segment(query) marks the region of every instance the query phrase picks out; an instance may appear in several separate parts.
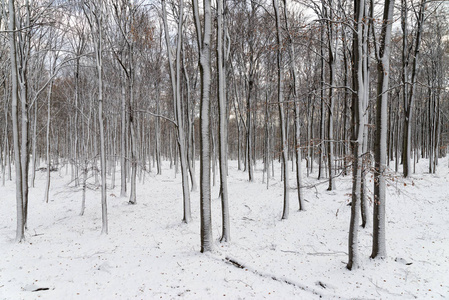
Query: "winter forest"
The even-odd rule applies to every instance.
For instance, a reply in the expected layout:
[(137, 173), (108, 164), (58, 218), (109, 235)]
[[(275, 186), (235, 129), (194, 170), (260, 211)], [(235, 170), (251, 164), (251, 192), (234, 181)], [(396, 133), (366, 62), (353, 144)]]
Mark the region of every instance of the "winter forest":
[(0, 0), (0, 299), (399, 299), (449, 298), (449, 23), (449, 3), (433, 0), (159, 0)]

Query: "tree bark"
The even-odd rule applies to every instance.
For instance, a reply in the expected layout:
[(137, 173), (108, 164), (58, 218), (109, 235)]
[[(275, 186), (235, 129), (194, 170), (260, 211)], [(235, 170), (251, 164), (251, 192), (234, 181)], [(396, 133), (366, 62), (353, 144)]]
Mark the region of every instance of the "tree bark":
[(22, 242), (24, 239), (24, 216), (23, 205), (22, 172), (19, 137), (18, 108), (18, 84), (16, 42), (16, 27), (15, 23), (16, 15), (15, 11), (14, 0), (9, 0), (9, 20), (8, 27), (9, 31), (11, 78), (12, 82), (12, 110), (11, 114), (13, 127), (13, 132), (14, 154), (16, 177), (16, 199), (17, 219), (16, 242)]
[(46, 138), (46, 160), (47, 164), (46, 177), (47, 181), (45, 191), (44, 201), (48, 204), (49, 199), (50, 181), (51, 179), (50, 174), (51, 170), (50, 151), (50, 137), (51, 115), (51, 101), (52, 85), (53, 87), (52, 81), (49, 86), (49, 89), (47, 97), (47, 117)]
[(284, 15), (288, 37), (290, 61), (290, 72), (292, 76), (293, 90), (295, 113), (295, 145), (294, 149), (296, 156), (296, 176), (297, 192), (299, 208), (300, 211), (305, 209), (304, 206), (304, 202), (302, 182), (301, 143), (300, 132), (301, 132), (300, 109), (300, 105), (298, 97), (299, 80), (296, 69), (295, 60), (295, 50), (293, 46), (293, 41), (289, 29), (287, 7), (287, 2), (288, 1), (284, 0)]
[[(404, 99), (404, 115), (403, 138), (403, 177), (409, 177), (411, 169), (410, 163), (411, 143), (411, 139), (412, 133), (411, 133), (414, 105), (417, 75), (417, 71), (419, 59), (419, 51), (423, 27), (426, 1), (422, 0), (420, 4), (418, 15), (416, 34), (413, 57), (413, 63), (410, 86), (410, 90), (408, 91), (408, 87), (406, 81), (408, 80), (407, 67), (408, 62), (403, 61), (403, 69), (404, 91), (403, 95)], [(403, 47), (407, 47), (406, 38), (407, 40), (406, 20), (407, 16), (406, 12), (406, 8), (403, 7), (404, 12), (403, 21), (403, 26), (404, 42)], [(403, 5), (407, 4), (405, 0)], [(406, 49), (402, 50), (406, 52)]]
[(201, 252), (210, 252), (213, 248), (211, 212), (210, 151), (210, 99), (211, 77), (211, 53), (210, 49), (211, 39), (211, 28), (212, 24), (211, 17), (211, 4), (210, 0), (203, 0), (203, 12), (204, 26), (202, 30), (199, 12), (198, 0), (192, 0), (195, 26), (197, 35), (199, 54), (199, 62), (201, 81), (200, 123), (200, 222)]
[(173, 66), (173, 62), (170, 49), (169, 36), (165, 4), (165, 0), (162, 1), (163, 11), (163, 18), (165, 35), (169, 61), (170, 75), (172, 86), (174, 105), (175, 118), (177, 126), (177, 141), (181, 167), (182, 184), (183, 194), (183, 222), (188, 223), (191, 219), (190, 196), (190, 192), (188, 176), (188, 171), (186, 147), (186, 142), (184, 128), (184, 121), (181, 104), (181, 52), (182, 48), (183, 22), (183, 0), (180, 1), (178, 27), (178, 33), (176, 49), (176, 70)]
[(388, 96), (390, 64), (391, 36), (393, 18), (394, 0), (385, 0), (380, 44), (380, 48), (376, 52), (377, 59), (378, 77), (376, 108), (376, 131), (374, 148), (375, 152), (374, 187), (374, 194), (373, 231), (372, 258), (382, 258), (386, 257), (386, 245), (385, 236), (386, 230), (385, 226), (386, 190), (385, 174), (386, 170), (386, 164), (387, 118)]
[(353, 95), (352, 100), (352, 121), (353, 125), (352, 136), (353, 161), (352, 164), (352, 196), (350, 226), (349, 232), (348, 255), (348, 260), (347, 267), (349, 270), (358, 269), (360, 261), (358, 247), (358, 232), (361, 203), (361, 194), (362, 162), (364, 131), (366, 120), (365, 114), (367, 102), (365, 89), (367, 89), (363, 65), (365, 57), (368, 53), (366, 40), (367, 30), (367, 25), (364, 20), (366, 16), (366, 3), (363, 1), (355, 1), (354, 13), (355, 21), (355, 30), (353, 40), (353, 84), (354, 90), (358, 93)]
[(288, 219), (289, 213), (289, 185), (288, 158), (288, 143), (286, 135), (286, 128), (287, 126), (284, 114), (284, 103), (283, 94), (284, 90), (283, 83), (283, 66), (281, 50), (282, 51), (281, 23), (278, 4), (278, 0), (273, 0), (273, 5), (275, 13), (276, 27), (277, 55), (277, 62), (278, 84), (278, 103), (280, 123), (281, 133), (282, 157), (282, 161), (284, 185), (284, 199), (283, 208), (282, 219)]
[(217, 0), (217, 58), (218, 80), (218, 91), (219, 113), (219, 158), (220, 180), (220, 190), (222, 209), (222, 231), (221, 242), (230, 242), (230, 228), (228, 195), (227, 174), (227, 101), (225, 88), (226, 80), (225, 62), (226, 63), (225, 53), (223, 53), (224, 45), (224, 28), (223, 11), (224, 9), (223, 0)]

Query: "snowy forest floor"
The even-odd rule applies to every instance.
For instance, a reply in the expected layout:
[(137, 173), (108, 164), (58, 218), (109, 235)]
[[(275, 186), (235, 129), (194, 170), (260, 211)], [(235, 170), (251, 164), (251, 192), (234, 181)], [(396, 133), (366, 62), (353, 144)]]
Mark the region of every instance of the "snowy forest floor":
[[(280, 178), (280, 166), (276, 165), (275, 178), (271, 179), (268, 190), (262, 180), (262, 163), (257, 164), (255, 182), (249, 184), (246, 173), (237, 170), (237, 162), (231, 161), (229, 169), (229, 191), (232, 241), (224, 245), (219, 242), (221, 222), (217, 183), (213, 190), (213, 232), (216, 239), (215, 250), (209, 254), (200, 253), (199, 191), (191, 193), (193, 222), (182, 224), (182, 203), (181, 176), (168, 168), (166, 164), (162, 175), (147, 174), (144, 183), (139, 182), (137, 189), (137, 205), (127, 205), (127, 198), (120, 198), (120, 187), (108, 191), (109, 235), (101, 236), (100, 189), (88, 190), (85, 215), (80, 217), (81, 191), (72, 184), (65, 168), (52, 174), (52, 185), (49, 204), (43, 203), (44, 193), (45, 173), (37, 172), (36, 188), (30, 188), (29, 220), (25, 243), (14, 243), (16, 218), (14, 181), (7, 181), (5, 187), (0, 187), (0, 299), (266, 299), (313, 299), (321, 296), (325, 299), (414, 299), (449, 298), (449, 171), (447, 158), (441, 160), (436, 174), (427, 174), (427, 161), (420, 160), (416, 173), (409, 179), (403, 179), (399, 176), (389, 180), (387, 203), (387, 244), (388, 258), (384, 260), (370, 260), (372, 228), (359, 229), (360, 270), (350, 271), (346, 269), (350, 208), (351, 176), (337, 177), (334, 191), (326, 191), (327, 182), (316, 180), (316, 173), (304, 178), (305, 184), (306, 211), (297, 212), (296, 190), (290, 190), (290, 219), (281, 221), (283, 190)], [(293, 171), (290, 176), (291, 186), (295, 186)]]

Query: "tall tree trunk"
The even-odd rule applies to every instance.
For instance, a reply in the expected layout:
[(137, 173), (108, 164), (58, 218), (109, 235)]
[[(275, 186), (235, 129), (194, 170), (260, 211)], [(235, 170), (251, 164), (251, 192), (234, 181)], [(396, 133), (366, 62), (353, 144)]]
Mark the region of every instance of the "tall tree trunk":
[(360, 261), (358, 247), (358, 232), (361, 203), (362, 156), (363, 150), (364, 129), (366, 120), (365, 114), (367, 102), (365, 90), (369, 87), (365, 86), (364, 74), (364, 62), (365, 58), (368, 53), (366, 41), (364, 37), (368, 34), (367, 30), (367, 26), (365, 22), (366, 12), (366, 3), (363, 1), (355, 1), (354, 13), (355, 23), (355, 29), (353, 40), (353, 84), (354, 90), (358, 93), (353, 95), (352, 100), (352, 125), (353, 123), (352, 138), (353, 159), (352, 166), (352, 198), (348, 250), (348, 260), (347, 267), (349, 270), (358, 269)]
[(178, 33), (176, 56), (176, 110), (175, 108), (178, 133), (178, 146), (181, 169), (183, 196), (183, 205), (184, 209), (183, 214), (183, 221), (186, 223), (190, 222), (191, 218), (190, 193), (189, 181), (188, 176), (189, 176), (185, 132), (183, 112), (181, 102), (181, 67), (182, 63), (181, 58), (182, 43), (183, 27), (183, 16), (184, 6), (183, 0), (181, 0), (179, 10)]
[[(131, 189), (130, 193), (129, 204), (137, 204), (137, 191), (136, 187), (137, 181), (138, 151), (137, 147), (138, 139), (137, 137), (138, 133), (138, 126), (134, 109), (135, 105), (134, 96), (134, 77), (135, 73), (134, 68), (134, 45), (131, 40), (128, 44), (129, 53), (128, 57), (129, 61), (128, 73), (129, 99), (129, 124), (131, 133), (130, 137), (131, 149)], [(133, 22), (130, 26), (134, 26)], [(131, 20), (132, 23), (132, 17)]]
[(101, 189), (102, 223), (102, 234), (108, 234), (107, 206), (106, 175), (106, 159), (104, 125), (103, 102), (103, 92), (102, 69), (102, 28), (101, 30), (102, 22), (100, 18), (98, 30), (99, 28), (99, 32), (96, 55), (97, 60), (98, 80), (98, 115), (99, 121), (100, 143), (100, 156), (101, 178)]
[(278, 83), (278, 103), (280, 123), (281, 133), (282, 160), (284, 183), (284, 203), (283, 208), (282, 219), (287, 219), (289, 215), (289, 185), (288, 158), (288, 145), (286, 129), (287, 126), (286, 121), (284, 114), (284, 103), (283, 94), (284, 90), (283, 83), (283, 66), (281, 50), (282, 45), (281, 28), (281, 23), (278, 4), (278, 0), (273, 0), (273, 5), (275, 13), (276, 27), (277, 53), (277, 61)]
[(264, 168), (264, 172), (266, 172), (266, 185), (268, 190), (270, 178), (270, 172), (269, 168), (270, 164), (270, 157), (271, 159), (270, 152), (270, 141), (269, 126), (270, 120), (269, 116), (270, 110), (269, 112), (268, 97), (268, 92), (266, 92), (265, 115), (265, 157)]
[(252, 105), (251, 100), (252, 102), (252, 96), (251, 98), (253, 88), (254, 80), (252, 76), (252, 70), (250, 72), (248, 83), (247, 107), (247, 117), (246, 121), (247, 121), (246, 127), (247, 131), (246, 138), (246, 156), (247, 158), (246, 163), (248, 171), (249, 181), (252, 182), (254, 178), (253, 156), (252, 154), (253, 142), (252, 136), (254, 135), (253, 131), (252, 122)]
[(178, 27), (178, 33), (176, 51), (176, 68), (174, 71), (172, 56), (171, 58), (170, 44), (167, 20), (165, 4), (165, 0), (162, 1), (163, 9), (163, 14), (164, 28), (168, 54), (169, 60), (170, 75), (171, 79), (174, 101), (175, 118), (177, 125), (177, 141), (181, 167), (182, 184), (183, 194), (183, 222), (188, 223), (191, 219), (190, 196), (190, 192), (188, 176), (188, 171), (185, 134), (184, 129), (184, 121), (181, 103), (181, 56), (182, 45), (183, 25), (183, 0), (180, 1)]
[(325, 94), (324, 88), (325, 84), (325, 70), (324, 47), (324, 28), (321, 28), (320, 33), (320, 111), (321, 115), (320, 118), (319, 139), (320, 137), (319, 146), (319, 153), (318, 180), (320, 180), (322, 176), (324, 162), (323, 161), (325, 149), (325, 104), (324, 100)]
[[(79, 170), (80, 166), (79, 155), (79, 148), (80, 150), (79, 144), (78, 121), (78, 106), (80, 93), (79, 84), (79, 76), (80, 58), (76, 58), (75, 75), (75, 79), (74, 77), (75, 85), (75, 99), (74, 104), (75, 108), (74, 125), (73, 129), (74, 129), (75, 140), (74, 141), (74, 156), (73, 154), (74, 163), (71, 165), (74, 165), (75, 170), (75, 186), (79, 186)], [(81, 50), (76, 54), (80, 55)], [(34, 153), (33, 156), (34, 158)]]
[[(8, 98), (7, 94), (6, 81), (4, 83), (5, 102), (4, 100), (4, 114), (5, 114), (4, 118), (5, 122), (4, 131), (4, 142), (3, 153), (4, 163), (2, 166), (2, 175), (3, 173), (2, 182), (2, 186), (5, 186), (5, 183), (7, 176), (10, 180), (11, 176), (11, 169), (10, 154), (10, 150), (8, 132), (8, 122), (9, 124), (8, 117)], [(8, 170), (8, 175), (7, 173)]]
[[(94, 38), (95, 40), (94, 45), (98, 83), (98, 120), (100, 144), (100, 155), (101, 189), (102, 226), (101, 234), (108, 234), (107, 203), (106, 168), (106, 154), (105, 141), (104, 124), (103, 101), (103, 83), (102, 72), (103, 64), (102, 60), (103, 50), (103, 19), (104, 15), (103, 2), (91, 3), (87, 6), (88, 11), (87, 15), (90, 19), (91, 28), (94, 33)], [(95, 162), (93, 166), (96, 166)]]
[(195, 148), (194, 129), (195, 107), (193, 104), (191, 109), (189, 108), (190, 102), (190, 82), (189, 77), (185, 68), (184, 57), (183, 55), (183, 72), (186, 83), (187, 105), (188, 132), (187, 135), (188, 146), (186, 151), (187, 153), (187, 161), (191, 182), (191, 192), (197, 191), (197, 187), (195, 167)]
[[(409, 93), (406, 81), (408, 80), (407, 67), (408, 62), (403, 58), (404, 62), (403, 62), (404, 98), (404, 115), (403, 138), (403, 173), (404, 177), (408, 177), (410, 174), (411, 135), (412, 122), (414, 106), (415, 95), (417, 76), (417, 71), (419, 59), (419, 52), (424, 20), (425, 6), (428, 1), (421, 0), (419, 11), (417, 17), (418, 17), (417, 24), (416, 34), (413, 57), (413, 63)], [(402, 7), (403, 13), (402, 22), (404, 38), (403, 39), (403, 47), (407, 47), (406, 37), (407, 33), (407, 15), (406, 13), (408, 8)], [(406, 6), (406, 1), (403, 0), (403, 6)], [(402, 49), (404, 53), (407, 49)]]
[[(156, 118), (155, 122), (156, 122), (155, 130), (156, 132), (156, 139), (155, 152), (157, 168), (157, 174), (160, 175), (162, 174), (162, 170), (161, 151), (161, 133), (160, 118)], [(161, 114), (160, 107), (160, 98), (159, 83), (156, 89), (156, 111), (159, 116)]]
[[(328, 97), (329, 101), (328, 106), (328, 126), (327, 135), (328, 139), (327, 146), (328, 172), (329, 177), (328, 192), (334, 189), (334, 158), (333, 159), (334, 151), (334, 136), (333, 138), (334, 131), (333, 126), (334, 120), (333, 116), (334, 106), (334, 91), (336, 68), (336, 64), (337, 54), (336, 49), (338, 49), (338, 43), (339, 39), (338, 36), (334, 36), (334, 26), (332, 21), (327, 21), (328, 43), (328, 49), (329, 81), (329, 93)], [(329, 13), (327, 7), (323, 5), (324, 17), (330, 20), (334, 19), (333, 7), (332, 0), (329, 0)]]
[(121, 108), (120, 112), (121, 116), (120, 149), (120, 157), (121, 181), (120, 197), (126, 197), (127, 191), (127, 186), (126, 179), (127, 175), (126, 170), (127, 170), (126, 165), (126, 139), (127, 117), (128, 115), (126, 111), (126, 89), (124, 76), (122, 74), (121, 90)]
[[(31, 46), (30, 35), (29, 30), (24, 30), (22, 35), (19, 34), (20, 48), (19, 55), (21, 62), (18, 68), (21, 106), (21, 150), (22, 184), (23, 210), (24, 226), (27, 227), (28, 205), (28, 195), (29, 191), (28, 184), (29, 160), (29, 127), (28, 96), (28, 64)], [(25, 6), (26, 12), (25, 27), (30, 28), (30, 16), (31, 14), (29, 1), (25, 0)]]
[(376, 112), (376, 125), (375, 146), (374, 144), (375, 154), (374, 187), (374, 199), (373, 228), (373, 244), (371, 257), (374, 258), (378, 257), (382, 258), (386, 257), (385, 224), (386, 190), (385, 176), (386, 168), (386, 163), (387, 117), (390, 61), (391, 38), (394, 4), (394, 0), (386, 0), (384, 6), (384, 11), (381, 34), (380, 47), (376, 52), (378, 72), (378, 78)]
[(342, 139), (343, 141), (343, 149), (342, 153), (343, 157), (343, 175), (347, 175), (347, 170), (348, 160), (349, 150), (348, 152), (349, 147), (348, 132), (347, 133), (348, 125), (347, 127), (348, 121), (348, 98), (349, 93), (348, 88), (349, 88), (348, 77), (349, 77), (348, 70), (348, 63), (347, 59), (348, 54), (346, 37), (343, 40), (343, 56), (344, 76), (344, 80), (343, 85), (345, 88), (343, 99), (344, 106), (343, 111), (343, 135)]
[(223, 0), (218, 0), (217, 5), (217, 58), (218, 80), (218, 90), (219, 112), (219, 158), (220, 180), (220, 190), (222, 209), (222, 232), (221, 241), (226, 242), (230, 242), (230, 231), (229, 208), (228, 197), (227, 174), (227, 102), (225, 86), (226, 82), (226, 72), (225, 67), (226, 59), (225, 57), (226, 53), (223, 53), (224, 47), (224, 26), (223, 13), (224, 9)]
[(293, 46), (293, 41), (289, 30), (287, 7), (287, 2), (288, 1), (284, 0), (284, 15), (288, 37), (289, 46), (290, 64), (290, 72), (292, 76), (293, 90), (295, 113), (295, 145), (294, 149), (296, 156), (296, 174), (297, 194), (298, 198), (299, 210), (304, 210), (304, 202), (302, 182), (301, 147), (300, 134), (301, 130), (300, 111), (300, 105), (298, 97), (298, 90), (299, 86), (298, 81), (299, 80), (296, 69), (295, 62), (295, 50)]
[(49, 89), (47, 97), (47, 117), (46, 138), (46, 160), (47, 164), (46, 177), (47, 181), (45, 191), (45, 192), (44, 200), (47, 204), (49, 200), (50, 180), (51, 180), (50, 174), (51, 170), (50, 149), (50, 137), (51, 115), (51, 102), (52, 86), (53, 86), (52, 82), (50, 82)]
[(130, 139), (131, 147), (131, 186), (130, 197), (128, 203), (131, 204), (136, 204), (137, 202), (136, 188), (137, 180), (137, 162), (138, 156), (137, 158), (138, 153), (137, 148), (137, 140), (136, 136), (137, 132), (136, 124), (135, 115), (133, 111), (133, 83), (132, 74), (130, 74), (130, 103), (130, 113), (129, 122), (131, 134), (131, 141)]
[[(365, 228), (368, 222), (369, 218), (368, 204), (367, 187), (367, 178), (366, 180), (367, 171), (369, 168), (368, 163), (370, 162), (368, 142), (369, 140), (369, 126), (364, 126), (363, 131), (362, 155), (363, 155), (361, 162), (362, 162), (361, 169), (361, 192), (360, 196), (361, 208), (362, 227)], [(369, 99), (370, 83), (369, 60), (369, 55), (365, 55), (363, 58), (362, 67), (363, 68), (364, 94), (365, 103), (368, 103)], [(366, 26), (366, 33), (363, 37), (363, 47), (368, 50), (368, 38), (370, 27), (369, 22)], [(365, 116), (365, 125), (369, 123), (369, 118)], [(365, 108), (365, 114), (368, 114), (368, 112)]]
[(23, 206), (22, 171), (19, 138), (18, 106), (18, 84), (16, 42), (16, 27), (15, 22), (16, 16), (15, 11), (14, 0), (9, 0), (9, 20), (8, 27), (9, 31), (10, 53), (11, 78), (12, 84), (12, 110), (11, 114), (13, 127), (13, 132), (14, 154), (16, 177), (16, 197), (17, 219), (16, 241), (21, 242), (24, 238), (24, 215)]
[(213, 248), (211, 213), (210, 151), (210, 99), (211, 77), (211, 29), (212, 25), (211, 16), (211, 4), (210, 0), (203, 0), (203, 10), (204, 28), (202, 29), (199, 12), (198, 0), (192, 0), (195, 26), (197, 35), (199, 54), (199, 62), (201, 81), (200, 123), (200, 215), (200, 222), (201, 252), (210, 252)]
[(36, 101), (34, 104), (34, 110), (33, 129), (32, 148), (32, 166), (31, 181), (31, 185), (34, 189), (35, 186), (35, 182), (36, 166), (37, 159), (36, 161), (37, 136), (37, 114), (38, 106)]

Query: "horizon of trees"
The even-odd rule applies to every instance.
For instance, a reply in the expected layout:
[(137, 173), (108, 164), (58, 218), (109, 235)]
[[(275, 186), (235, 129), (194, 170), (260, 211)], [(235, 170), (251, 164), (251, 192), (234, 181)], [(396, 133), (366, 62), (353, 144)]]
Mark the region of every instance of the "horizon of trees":
[[(201, 252), (213, 249), (211, 221), (211, 185), (219, 184), (222, 209), (222, 242), (232, 240), (227, 187), (228, 159), (237, 160), (238, 169), (247, 173), (249, 182), (254, 181), (254, 168), (261, 160), (268, 189), (270, 177), (279, 176), (283, 181), (284, 191), (282, 219), (288, 219), (293, 187), (299, 211), (305, 209), (302, 176), (315, 176), (328, 181), (328, 190), (335, 189), (334, 178), (352, 175), (353, 180), (349, 240), (348, 269), (357, 269), (359, 258), (357, 236), (358, 229), (373, 221), (373, 258), (386, 256), (385, 241), (386, 180), (403, 165), (402, 176), (408, 177), (415, 172), (415, 164), (422, 158), (429, 159), (428, 172), (434, 174), (440, 158), (447, 155), (449, 140), (449, 41), (448, 6), (442, 1), (407, 0), (367, 1), (323, 0), (311, 2), (211, 0), (196, 1), (166, 0), (159, 2), (119, 0), (38, 1), (20, 0), (2, 0), (0, 8), (0, 162), (3, 186), (15, 173), (17, 213), (17, 242), (23, 241), (27, 223), (28, 194), (33, 192), (36, 170), (46, 170), (46, 190), (42, 200), (48, 202), (51, 185), (51, 172), (63, 165), (70, 166), (72, 184), (83, 188), (79, 214), (85, 211), (85, 193), (90, 177), (101, 187), (103, 233), (107, 234), (107, 189), (120, 185), (120, 196), (129, 198), (129, 204), (138, 204), (135, 184), (149, 172), (162, 173), (161, 162), (165, 160), (182, 176), (183, 205), (182, 222), (191, 222), (190, 192), (199, 190), (201, 207)], [(282, 162), (282, 174), (274, 174), (274, 160)], [(295, 170), (295, 186), (290, 188), (289, 169)], [(370, 173), (374, 177), (373, 189), (368, 188)], [(120, 183), (116, 181), (116, 169), (120, 169)], [(201, 182), (196, 182), (198, 169)]]

